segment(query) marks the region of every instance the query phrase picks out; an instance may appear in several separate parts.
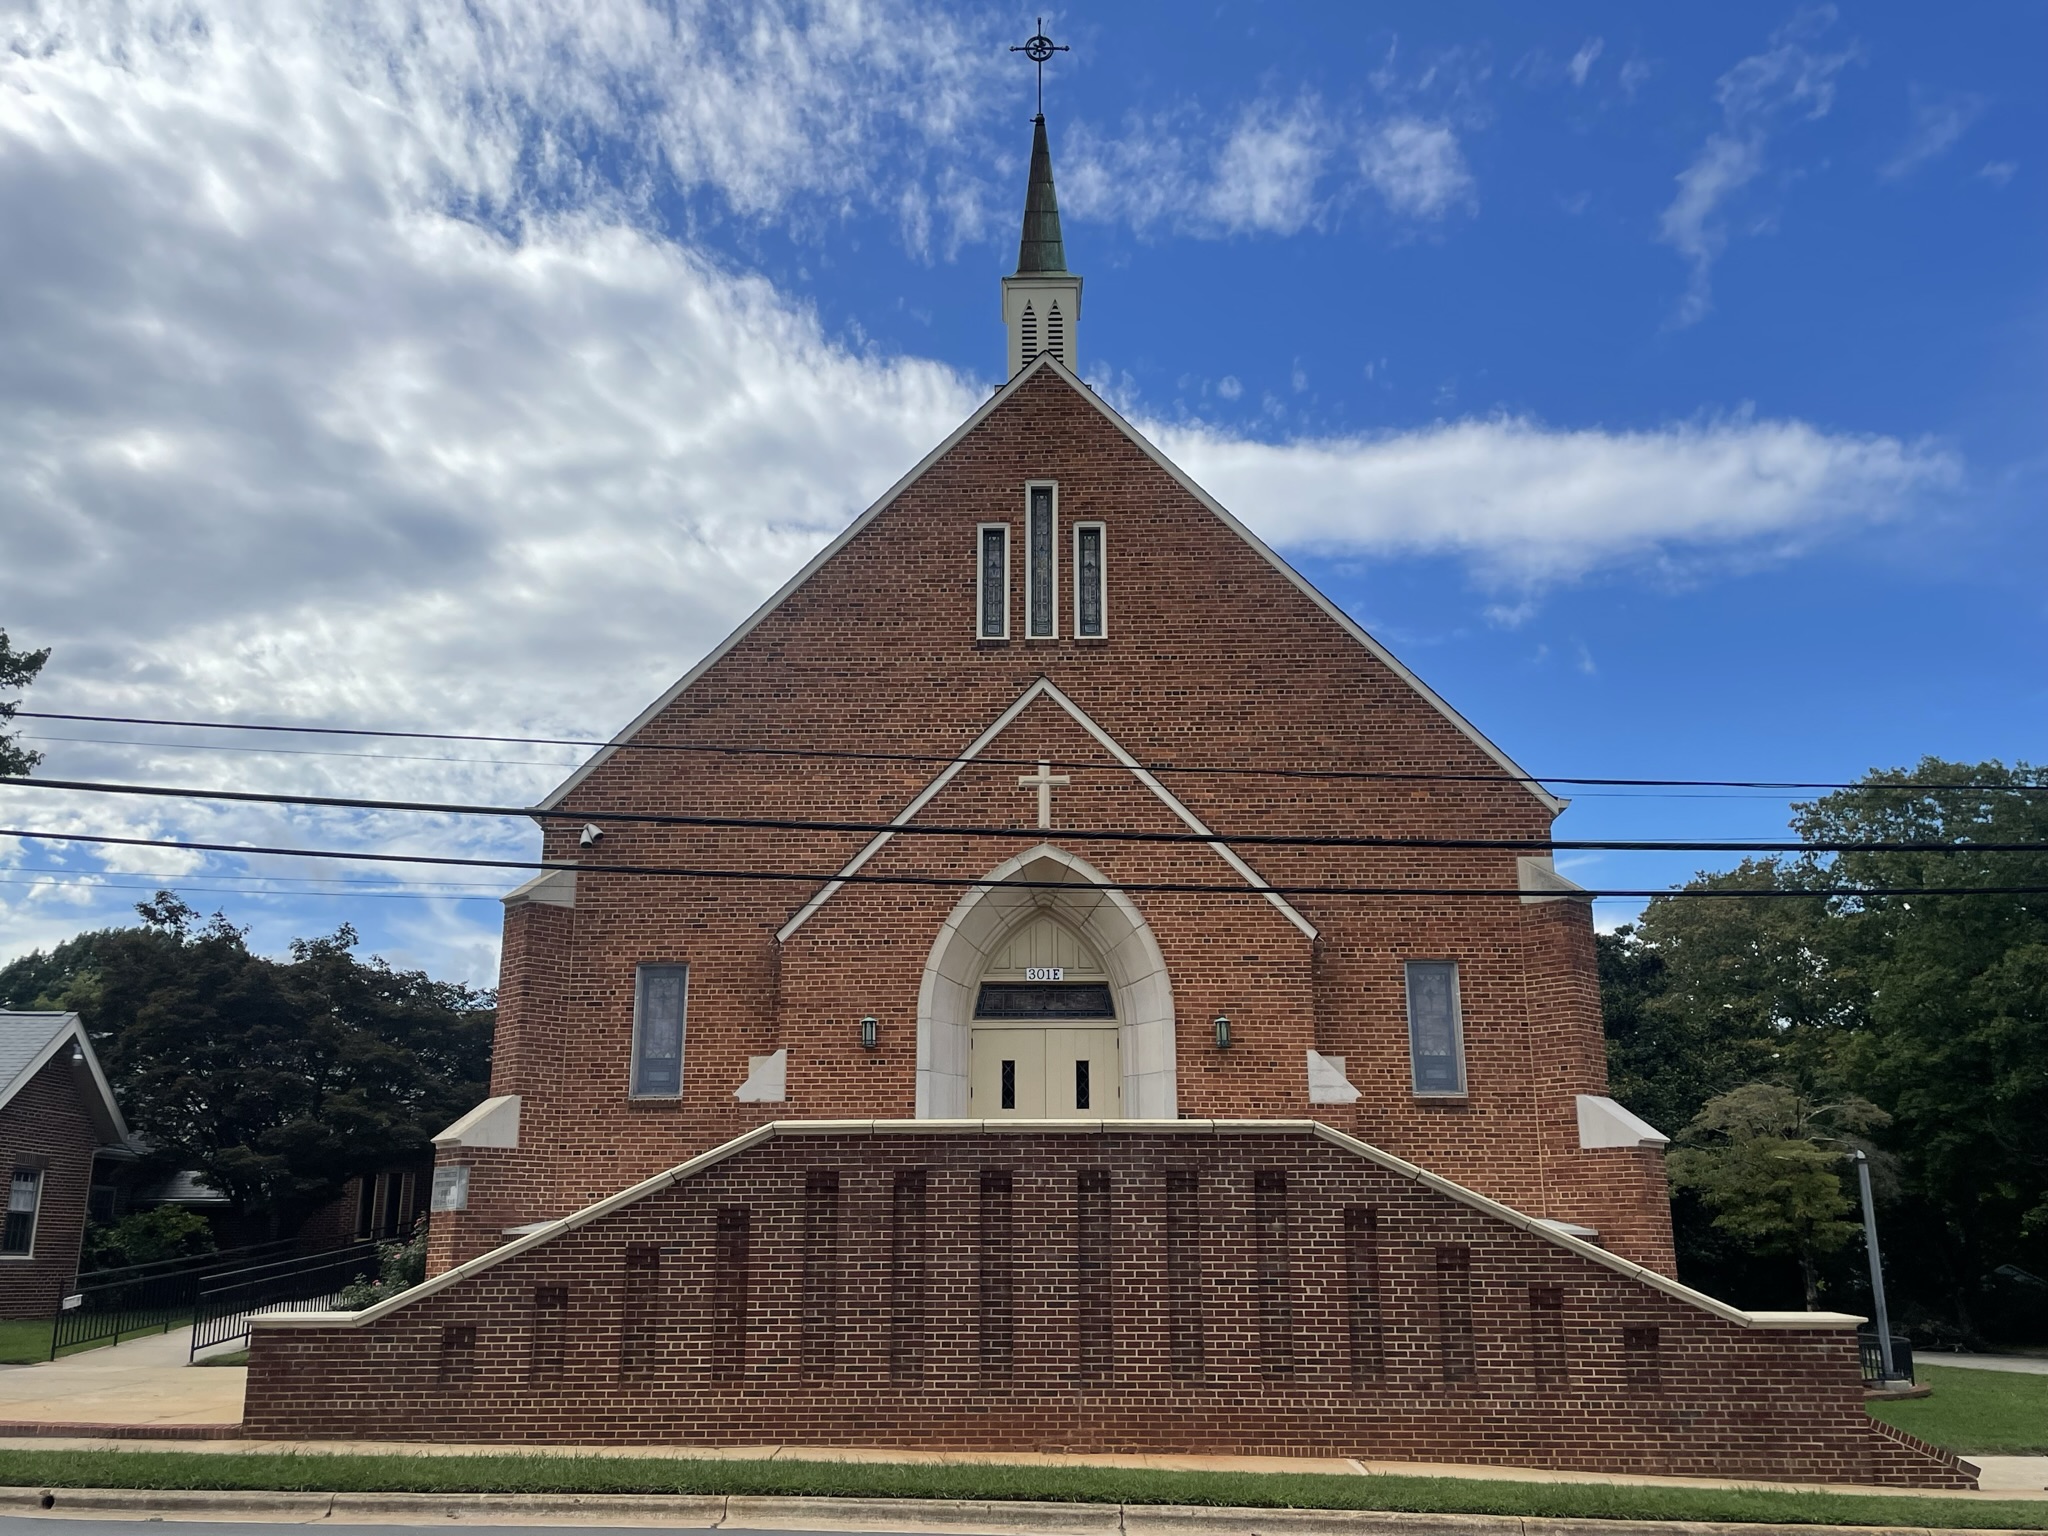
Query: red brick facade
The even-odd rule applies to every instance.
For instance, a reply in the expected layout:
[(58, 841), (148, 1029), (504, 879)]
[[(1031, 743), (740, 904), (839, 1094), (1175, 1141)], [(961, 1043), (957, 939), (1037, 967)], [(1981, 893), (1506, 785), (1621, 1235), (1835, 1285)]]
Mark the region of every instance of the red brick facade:
[[(467, 1206), (435, 1214), (428, 1272), (445, 1276), (535, 1225), (597, 1209), (353, 1330), (302, 1319), (257, 1331), (248, 1432), (265, 1435), (1310, 1451), (1599, 1469), (1969, 1485), (1950, 1461), (1872, 1427), (1862, 1409), (1851, 1320), (1821, 1316), (1783, 1328), (1656, 1279), (1674, 1269), (1662, 1151), (1625, 1125), (1622, 1147), (1582, 1145), (1580, 1099), (1605, 1100), (1606, 1069), (1589, 909), (1540, 866), (1557, 806), (1048, 359), (1008, 387), (549, 805), (544, 854), (566, 868), (508, 901), (492, 1094), (508, 1100), (443, 1140), (439, 1163), (467, 1170)], [(1125, 1117), (1088, 1133), (983, 1129), (967, 1116), (970, 971), (1041, 902), (1102, 948), (1115, 994)], [(1108, 635), (1078, 640), (1063, 588), (1059, 639), (1022, 639), (1026, 484), (1058, 482), (1062, 563), (1074, 522), (1104, 528)], [(1457, 962), (1466, 1092), (1430, 1098), (1413, 1087), (1405, 965)], [(681, 1096), (631, 1096), (636, 968), (688, 965)], [(977, 639), (977, 529), (1011, 526), (1010, 640)], [(775, 1121), (776, 1136), (622, 1207), (616, 1193)], [(855, 824), (851, 829), (698, 827), (605, 818), (656, 814)], [(1509, 847), (1264, 845), (1262, 835), (1508, 842)], [(1046, 828), (1019, 771), (1044, 760), (1065, 776)], [(784, 1053), (784, 1096), (743, 1102), (751, 1061)], [(1198, 824), (1233, 844), (1090, 839), (1090, 831), (1185, 834)], [(950, 879), (955, 885), (828, 883), (860, 855), (860, 876)], [(1343, 1061), (1343, 1076), (1311, 1102), (1311, 1053)], [(1205, 1137), (1186, 1121), (1294, 1122)], [(1537, 1223), (1594, 1229), (1607, 1259)], [(867, 1137), (822, 1123), (916, 1122)], [(747, 872), (747, 878), (631, 874), (634, 869)], [(990, 1280), (988, 1222), (1009, 1233)], [(914, 1308), (902, 1299), (906, 1262), (924, 1276)]]
[(82, 1075), (64, 1054), (50, 1060), (0, 1109), (0, 1190), (18, 1167), (41, 1169), (40, 1207), (36, 1216), (31, 1255), (0, 1254), (0, 1318), (50, 1317), (77, 1275), (95, 1152), (102, 1142), (83, 1095)]
[(1952, 1458), (1885, 1431), (1864, 1414), (1854, 1335), (1839, 1328), (1764, 1329), (1678, 1288), (1301, 1122), (1096, 1128), (857, 1126), (797, 1122), (459, 1272), (351, 1327), (333, 1318), (277, 1317), (256, 1329), (245, 1419), (247, 1435), (518, 1442), (717, 1443), (1313, 1454), (1636, 1472), (1969, 1487), (1975, 1479)]
[[(570, 789), (547, 824), (545, 856), (571, 863), (833, 872), (869, 841), (863, 832), (777, 832), (607, 823), (596, 850), (579, 849), (578, 832), (593, 812), (679, 813), (884, 823), (1042, 678), (1218, 833), (1530, 839), (1526, 851), (1243, 846), (1242, 858), (1270, 884), (1516, 891), (1518, 852), (1541, 852), (1552, 808), (1148, 452), (1084, 390), (1048, 362), (1029, 372), (612, 756)], [(1187, 831), (1186, 824), (1054, 699), (1038, 698), (918, 814), (920, 824), (1019, 827), (1015, 839), (897, 836), (863, 872), (974, 878), (1043, 841), (1084, 859), (1111, 885), (1235, 884), (1232, 894), (1129, 893), (1163, 955), (1172, 990), (1178, 1115), (1314, 1116), (1533, 1214), (1595, 1228), (1614, 1250), (1669, 1271), (1672, 1257), (1660, 1154), (1649, 1149), (1580, 1150), (1574, 1097), (1606, 1091), (1589, 909), (1575, 900), (1528, 905), (1514, 897), (1294, 897), (1310, 938), (1204, 846), (1061, 841), (1060, 830)], [(518, 1149), (442, 1156), (471, 1166), (471, 1208), (438, 1223), (437, 1266), (493, 1247), (506, 1226), (559, 1216), (771, 1118), (917, 1115), (919, 985), (960, 889), (846, 886), (785, 940), (776, 936), (823, 882), (655, 879), (582, 870), (571, 907), (532, 902), (508, 909), (494, 1092), (522, 1098)], [(1083, 519), (1105, 525), (1108, 637), (1036, 640), (1021, 637), (1024, 486), (1057, 481), (1061, 534)], [(1453, 958), (1460, 966), (1469, 1093), (1457, 1100), (1418, 1098), (1410, 1084), (1402, 963)], [(690, 965), (687, 1047), (681, 1100), (631, 1101), (627, 1091), (636, 965)], [(1013, 524), (1012, 640), (975, 639), (976, 527)], [(1310, 1106), (1304, 1063), (1308, 1049), (1346, 1060), (1357, 1103)], [(1074, 780), (1055, 797), (1054, 833), (1040, 834), (1017, 764), (1044, 758)], [(749, 1056), (789, 1051), (785, 1102), (737, 1103)], [(1467, 776), (1342, 779), (1174, 771), (1176, 765)], [(682, 752), (681, 745), (923, 755), (928, 761)], [(1233, 1019), (1232, 1050), (1213, 1048), (1209, 1019)], [(879, 1049), (860, 1049), (857, 1020), (880, 1019)]]

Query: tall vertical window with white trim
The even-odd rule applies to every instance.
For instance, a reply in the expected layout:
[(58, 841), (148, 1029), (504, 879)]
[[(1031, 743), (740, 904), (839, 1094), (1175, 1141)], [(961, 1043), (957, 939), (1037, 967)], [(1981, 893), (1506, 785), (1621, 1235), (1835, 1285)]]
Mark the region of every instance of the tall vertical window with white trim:
[(1027, 486), (1026, 570), (1027, 637), (1031, 639), (1057, 639), (1056, 486), (1048, 483)]
[(681, 1094), (688, 984), (688, 965), (641, 965), (637, 972), (633, 1042), (632, 1095), (637, 1098), (678, 1098)]
[(977, 610), (976, 633), (979, 640), (1008, 640), (1010, 559), (1009, 554), (1010, 526), (1004, 523), (986, 523), (979, 526), (977, 552)]
[(34, 1240), (44, 1173), (40, 1168), (18, 1167), (12, 1171), (4, 1224), (4, 1231), (0, 1231), (0, 1253), (11, 1255), (32, 1255), (34, 1248)]
[(1105, 534), (1103, 524), (1096, 522), (1074, 524), (1074, 633), (1077, 638), (1102, 638), (1106, 636)]
[(1457, 962), (1442, 961), (1411, 961), (1406, 964), (1406, 987), (1413, 1088), (1416, 1095), (1463, 1095), (1467, 1089), (1462, 1043), (1462, 1023)]

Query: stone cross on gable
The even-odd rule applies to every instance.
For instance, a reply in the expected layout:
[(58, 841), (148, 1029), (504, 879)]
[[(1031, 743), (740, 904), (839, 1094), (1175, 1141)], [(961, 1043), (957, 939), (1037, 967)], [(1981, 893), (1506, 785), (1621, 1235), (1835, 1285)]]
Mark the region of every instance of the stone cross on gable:
[(1019, 787), (1037, 789), (1038, 828), (1051, 830), (1051, 792), (1054, 787), (1066, 787), (1072, 783), (1070, 776), (1050, 774), (1050, 762), (1040, 761), (1035, 774), (1020, 776), (1017, 781)]

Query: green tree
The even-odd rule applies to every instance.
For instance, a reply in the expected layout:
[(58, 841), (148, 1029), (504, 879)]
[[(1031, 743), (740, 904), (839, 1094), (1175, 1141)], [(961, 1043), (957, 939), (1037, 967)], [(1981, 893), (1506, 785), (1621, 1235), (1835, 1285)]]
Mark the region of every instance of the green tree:
[(1816, 936), (1828, 917), (1824, 900), (1799, 896), (1707, 896), (1707, 891), (1792, 889), (1793, 882), (1777, 860), (1744, 860), (1732, 871), (1699, 875), (1685, 887), (1686, 896), (1653, 898), (1639, 923), (1598, 940), (1612, 1092), (1618, 1100), (1669, 1134), (1686, 1127), (1710, 1099), (1747, 1082), (1784, 1074), (1810, 1075), (1814, 1058), (1826, 1054), (1816, 1042), (1848, 1013), (1848, 1002), (1826, 968)]
[(1863, 1145), (1853, 1135), (1888, 1124), (1889, 1117), (1876, 1106), (1853, 1095), (1822, 1106), (1782, 1084), (1759, 1082), (1744, 1085), (1713, 1098), (1691, 1122), (1667, 1158), (1673, 1183), (1696, 1191), (1714, 1214), (1714, 1224), (1762, 1251), (1789, 1254), (1798, 1263), (1808, 1309), (1817, 1308), (1821, 1295), (1820, 1260), (1848, 1243), (1861, 1230), (1843, 1176), (1848, 1147)]
[[(27, 688), (34, 682), (50, 655), (50, 650), (24, 651), (14, 649), (5, 630), (0, 628), (0, 693), (13, 693)], [(0, 731), (0, 777), (26, 775), (41, 761), (41, 755), (20, 746), (17, 738)], [(0, 728), (14, 720), (20, 700), (0, 697)]]
[[(1794, 826), (1811, 851), (1792, 859), (1755, 861), (1689, 882), (1686, 895), (1652, 900), (1638, 925), (1599, 942), (1614, 1094), (1666, 1131), (1690, 1124), (1709, 1100), (1747, 1082), (1780, 1082), (1811, 1102), (1854, 1092), (1892, 1117), (1875, 1139), (1891, 1156), (1898, 1178), (1879, 1205), (1897, 1316), (1926, 1338), (2048, 1342), (2048, 1316), (2001, 1293), (1991, 1278), (2003, 1270), (2048, 1274), (2048, 898), (2025, 893), (2048, 887), (2048, 769), (1926, 760), (1912, 768), (1871, 772), (1861, 784), (1795, 807)], [(1680, 1185), (1674, 1211), (1681, 1273), (1712, 1290), (1744, 1299), (1775, 1286), (1755, 1244), (1705, 1219), (1700, 1187)], [(1843, 843), (1930, 843), (1934, 851), (1827, 851)], [(1818, 892), (1845, 886), (1926, 893), (1840, 897)], [(1759, 887), (1787, 894), (1746, 899), (1702, 893)]]
[[(1934, 842), (1963, 852), (1858, 852), (1808, 858), (1806, 880), (1931, 890), (1930, 895), (1863, 898), (1836, 903), (1827, 938), (1828, 966), (1857, 997), (1856, 1017), (1834, 1042), (1833, 1057), (1844, 1081), (1888, 1109), (1896, 1122), (1885, 1142), (1899, 1154), (1907, 1243), (1897, 1245), (1928, 1290), (1939, 1290), (1966, 1335), (1976, 1333), (1975, 1300), (1987, 1272), (2011, 1262), (2048, 1274), (2048, 897), (1996, 893), (2048, 886), (2048, 769), (1996, 763), (1964, 764), (1928, 758), (1910, 770), (1873, 772), (1864, 784), (1799, 807), (1796, 827), (1807, 841)], [(1980, 845), (2017, 843), (2042, 851), (1975, 851)]]
[(492, 995), (357, 956), (353, 929), (293, 944), (288, 962), (255, 955), (223, 914), (206, 920), (168, 891), (138, 906), (143, 925), (81, 936), (51, 955), (32, 955), (0, 971), (0, 999), (35, 989), (81, 1011), (131, 1124), (169, 1165), (192, 1168), (280, 1232), (337, 1193), (350, 1176), (429, 1156), (431, 1136), (486, 1092), (494, 1011)]

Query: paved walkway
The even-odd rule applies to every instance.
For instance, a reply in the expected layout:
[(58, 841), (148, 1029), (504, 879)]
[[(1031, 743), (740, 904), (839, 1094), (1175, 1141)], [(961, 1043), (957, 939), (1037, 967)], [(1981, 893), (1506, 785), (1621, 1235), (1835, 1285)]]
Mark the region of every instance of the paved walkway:
[(2039, 1375), (2048, 1375), (2048, 1357), (1968, 1354), (1954, 1354), (1927, 1352), (1916, 1354), (1916, 1365), (1953, 1366), (1965, 1368)]
[[(702, 1459), (771, 1459), (953, 1465), (971, 1463), (1034, 1466), (1096, 1466), (1137, 1469), (1431, 1476), (1536, 1482), (1694, 1487), (1822, 1487), (1826, 1485), (1605, 1474), (1504, 1467), (1283, 1457), (1085, 1455), (1021, 1452), (941, 1452), (770, 1445), (725, 1448), (530, 1446), (214, 1439), (178, 1441), (178, 1449), (201, 1453), (292, 1452), (304, 1454), (391, 1453), (444, 1456), (504, 1454)], [(193, 1428), (239, 1424), (248, 1371), (242, 1367), (188, 1366), (189, 1329), (28, 1366), (0, 1367), (0, 1422), (62, 1426), (113, 1425)], [(2048, 1457), (1966, 1457), (1982, 1469), (1981, 1493), (1945, 1497), (2048, 1499)], [(149, 1449), (146, 1440), (0, 1435), (0, 1450)], [(2006, 1369), (2005, 1357), (1954, 1357), (1953, 1363), (1995, 1358)], [(1877, 1490), (1836, 1485), (1832, 1491), (1869, 1493)], [(2048, 1362), (2020, 1361), (2019, 1368), (2048, 1367)]]
[(182, 1426), (237, 1424), (241, 1420), (247, 1372), (243, 1367), (189, 1367), (190, 1328), (88, 1350), (36, 1365), (0, 1367), (0, 1421), (22, 1423)]

